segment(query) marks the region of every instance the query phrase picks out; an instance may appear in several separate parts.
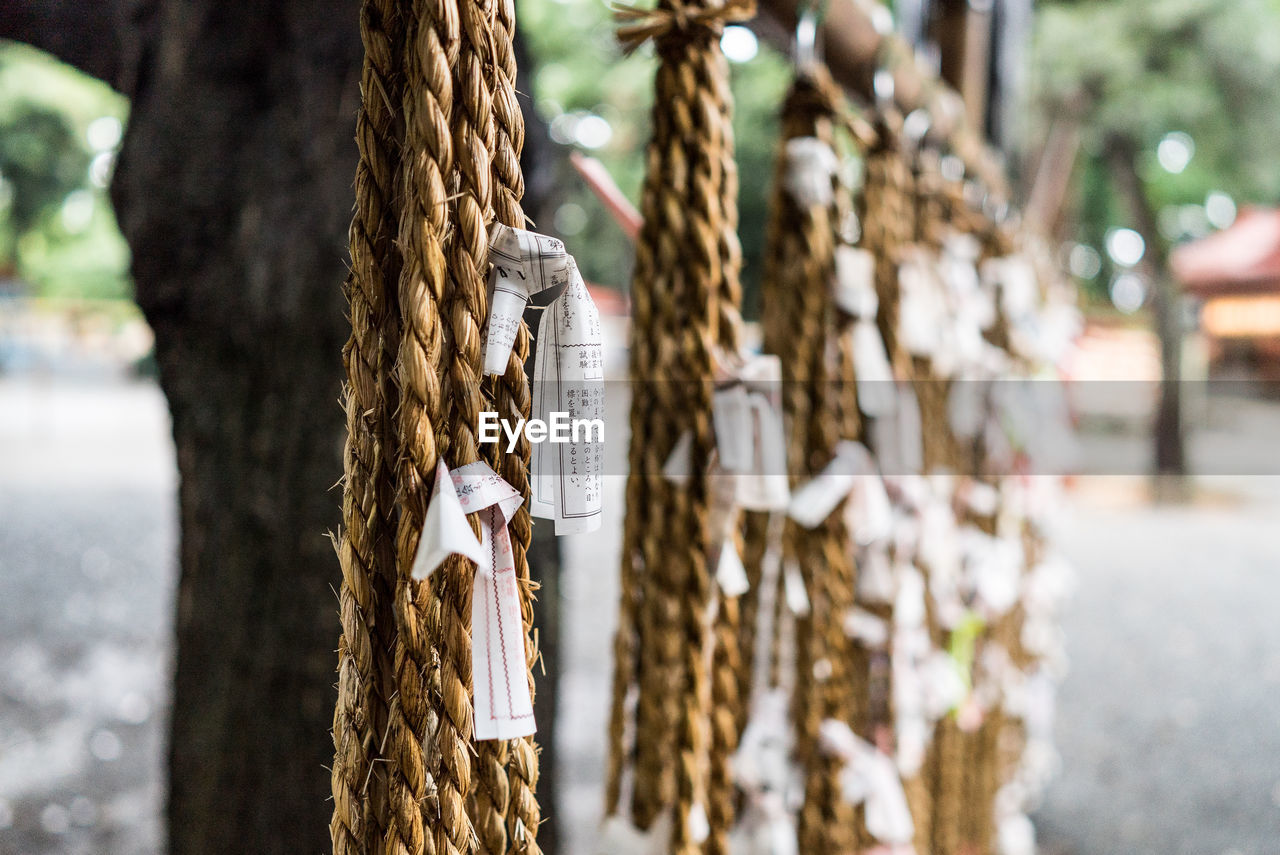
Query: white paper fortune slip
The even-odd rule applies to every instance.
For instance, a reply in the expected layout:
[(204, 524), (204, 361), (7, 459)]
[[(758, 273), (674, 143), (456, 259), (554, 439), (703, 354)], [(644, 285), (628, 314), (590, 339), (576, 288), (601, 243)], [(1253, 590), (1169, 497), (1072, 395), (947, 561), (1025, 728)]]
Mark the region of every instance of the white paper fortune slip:
[(564, 413), (571, 426), (569, 442), (536, 443), (533, 450), (531, 511), (534, 516), (554, 520), (556, 535), (586, 533), (599, 529), (602, 519), (602, 488), (605, 406), (603, 340), (599, 314), (573, 259), (569, 260), (567, 291), (545, 310), (538, 331), (533, 387), (533, 415), (551, 422), (553, 413)]
[(899, 308), (898, 337), (903, 347), (914, 356), (930, 357), (935, 355), (948, 325), (945, 297), (940, 283), (928, 257), (921, 253), (914, 255), (899, 267)]
[(748, 592), (750, 585), (746, 571), (735, 541), (731, 537), (722, 544), (715, 574), (715, 579), (725, 597), (736, 597)]
[(787, 159), (784, 187), (801, 208), (830, 205), (834, 197), (833, 178), (839, 166), (839, 160), (830, 145), (815, 137), (798, 137), (788, 140), (785, 147)]
[(849, 495), (861, 478), (879, 477), (870, 453), (860, 442), (842, 441), (837, 446), (833, 458), (819, 474), (792, 494), (788, 510), (789, 516), (803, 527), (811, 529), (816, 527), (834, 511), (842, 499)]
[[(472, 668), (474, 688), (475, 731), (476, 739), (511, 739), (536, 732), (528, 676), (520, 595), (507, 523), (524, 501), (522, 495), (483, 462), (470, 463), (450, 472), (441, 460), (437, 469), (437, 484), (413, 567), (414, 578), (426, 578), (451, 554), (462, 555), (476, 564), (472, 602)], [(466, 515), (478, 512), (481, 522), (481, 536), (477, 540)]]
[(533, 449), (531, 514), (555, 521), (556, 535), (586, 533), (599, 528), (601, 517), (604, 426), (603, 341), (599, 315), (574, 261), (558, 239), (494, 223), (490, 233), (490, 316), (483, 335), (485, 374), (504, 374), (522, 316), (530, 297), (545, 291), (559, 292), (543, 312), (537, 333), (537, 345), (533, 375), (533, 418), (543, 420), (555, 430), (558, 419), (568, 434), (567, 441), (536, 442)]
[(833, 300), (840, 309), (854, 318), (850, 333), (852, 338), (856, 385), (859, 407), (865, 415), (880, 416), (892, 411), (896, 398), (893, 374), (885, 345), (876, 323), (879, 302), (874, 283), (875, 259), (867, 250), (842, 244), (835, 251), (835, 275), (833, 279)]
[(835, 275), (832, 281), (832, 295), (835, 303), (844, 312), (855, 317), (874, 320), (878, 309), (878, 299), (874, 285), (875, 258), (868, 250), (847, 245), (841, 245), (835, 249)]
[(530, 297), (549, 288), (562, 288), (568, 284), (568, 267), (571, 261), (563, 243), (555, 238), (495, 223), (490, 229), (490, 309), (488, 322), (482, 333), (483, 365), (485, 375), (501, 375), (505, 373), (522, 317)]
[(865, 821), (869, 832), (883, 844), (906, 844), (912, 842), (914, 826), (900, 777), (892, 759), (853, 733), (845, 723), (827, 718), (820, 727), (820, 743), (823, 750), (842, 759), (846, 765), (840, 777), (844, 798), (854, 804), (865, 802)]
[(750, 355), (739, 368), (733, 382), (715, 391), (713, 398), (713, 418), (720, 468), (735, 476), (737, 504), (743, 509), (757, 511), (785, 509), (789, 495), (786, 467), (786, 450), (781, 401), (781, 363), (775, 355)]

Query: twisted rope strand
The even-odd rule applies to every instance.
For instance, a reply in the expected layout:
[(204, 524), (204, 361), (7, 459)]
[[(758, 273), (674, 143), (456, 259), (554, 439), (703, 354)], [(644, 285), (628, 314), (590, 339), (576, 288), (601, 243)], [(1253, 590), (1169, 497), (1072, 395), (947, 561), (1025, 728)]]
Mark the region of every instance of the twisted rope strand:
[[(488, 33), (476, 32), (481, 47), (492, 51), (491, 62), (486, 64), (486, 81), (492, 93), (495, 131), (492, 155), (493, 217), (499, 222), (512, 227), (525, 227), (525, 215), (519, 204), (525, 187), (519, 160), (526, 130), (516, 93), (515, 10), (511, 0), (496, 0)], [(538, 777), (538, 753), (533, 738), (524, 737), (502, 744), (490, 740), (480, 745), (480, 762), (492, 764), (489, 774), (481, 777), (490, 784), (490, 821), (504, 815), (506, 851), (528, 855), (541, 853), (535, 838), (542, 815), (535, 795)], [(527, 505), (521, 505), (508, 524), (516, 576), (519, 587), (526, 644), (526, 664), (532, 693), (534, 666), (539, 655), (533, 631), (535, 583), (531, 580), (526, 554), (532, 535), (532, 521)], [(527, 326), (521, 321), (505, 374), (491, 385), (490, 391), (501, 417), (509, 420), (529, 418), (531, 406), (529, 383), (523, 367), (530, 347)], [(530, 494), (528, 474), (532, 446), (522, 433), (512, 453), (498, 449), (497, 472), (522, 495)], [(504, 837), (491, 829), (488, 836), (494, 846)], [(505, 764), (500, 776), (496, 770), (497, 762)]]
[[(644, 224), (637, 247), (633, 292), (637, 305), (648, 301), (653, 307), (651, 324), (636, 337), (632, 371), (647, 361), (649, 374), (632, 373), (637, 383), (654, 383), (651, 401), (632, 399), (631, 457), (654, 465), (628, 477), (646, 479), (643, 511), (629, 505), (628, 519), (641, 543), (639, 642), (646, 654), (637, 661), (639, 693), (635, 713), (635, 763), (632, 810), (636, 826), (646, 830), (664, 807), (673, 806), (676, 796), (676, 767), (668, 744), (653, 737), (681, 720), (680, 690), (686, 680), (682, 671), (682, 648), (687, 642), (701, 647), (697, 639), (684, 639), (678, 632), (683, 569), (669, 547), (680, 542), (676, 526), (690, 513), (686, 491), (661, 478), (662, 461), (635, 449), (647, 440), (664, 455), (672, 451), (686, 428), (687, 403), (682, 396), (689, 381), (680, 366), (679, 307), (687, 301), (685, 280), (691, 274), (683, 264), (684, 182), (669, 182), (662, 177), (688, 175), (687, 157), (676, 128), (691, 128), (691, 110), (678, 85), (678, 69), (663, 61), (656, 74), (657, 104), (666, 104), (667, 109), (653, 111), (654, 128), (641, 204)], [(697, 461), (706, 449), (705, 440), (690, 456)]]
[(335, 808), (330, 827), (334, 851), (338, 855), (374, 852), (388, 822), (385, 786), (373, 767), (387, 718), (387, 677), (394, 626), (389, 609), (394, 585), (394, 554), (390, 548), (394, 499), (378, 486), (389, 483), (395, 445), (385, 416), (393, 409), (386, 402), (394, 399), (384, 338), (395, 338), (394, 282), (398, 276), (399, 254), (394, 244), (399, 219), (392, 201), (399, 163), (401, 130), (396, 125), (399, 85), (400, 22), (391, 0), (367, 0), (360, 9), (360, 32), (365, 51), (361, 82), (362, 98), (356, 133), (359, 155), (355, 183), (356, 209), (350, 229), (352, 268), (346, 285), (353, 331), (343, 351), (348, 380), (345, 397), (348, 436), (344, 458), (344, 535), (339, 550), (343, 581), (339, 594), (342, 635), (339, 645), (339, 695), (333, 729), (336, 756), (331, 775)]
[[(726, 204), (726, 158), (731, 158), (732, 135), (728, 128), (727, 86), (715, 80), (727, 71), (717, 45), (722, 21), (746, 11), (746, 2), (723, 5), (665, 2), (652, 12), (620, 11), (619, 16), (634, 23), (619, 32), (626, 47), (654, 36), (661, 61), (654, 81), (657, 95), (641, 206), (644, 218), (634, 281), (637, 332), (632, 347), (632, 376), (637, 380), (663, 379), (646, 401), (633, 400), (629, 512), (624, 540), (623, 591), (610, 735), (611, 753), (607, 798), (614, 805), (627, 757), (625, 701), (633, 667), (641, 690), (635, 713), (635, 764), (632, 815), (636, 824), (646, 829), (662, 809), (674, 810), (672, 850), (683, 855), (703, 850), (690, 819), (695, 805), (708, 799), (708, 773), (723, 785), (727, 771), (710, 771), (708, 749), (723, 753), (736, 739), (735, 710), (727, 710), (727, 726), (715, 727), (708, 739), (708, 706), (737, 694), (736, 667), (723, 656), (714, 656), (706, 623), (712, 593), (707, 551), (708, 483), (704, 467), (713, 449), (710, 415), (713, 349), (722, 343), (736, 350), (737, 248), (724, 234), (736, 230), (736, 208)], [(660, 476), (663, 461), (686, 432), (691, 440), (693, 471), (688, 483), (676, 488)], [(732, 804), (710, 799), (713, 841), (727, 830)], [(721, 609), (722, 637), (736, 648), (735, 606)], [(676, 723), (675, 753), (661, 736)], [(732, 678), (711, 680), (708, 665)], [(646, 655), (636, 663), (636, 646), (643, 645)]]
[[(646, 587), (643, 573), (651, 540), (647, 535), (645, 515), (633, 510), (624, 517), (618, 622), (614, 644), (614, 665), (608, 734), (605, 804), (606, 813), (626, 811), (621, 803), (623, 774), (628, 763), (637, 759), (638, 747), (628, 728), (628, 698), (631, 687), (642, 681), (638, 653), (642, 618), (648, 614), (643, 598)], [(629, 474), (626, 486), (626, 508), (637, 509), (648, 507), (651, 491), (662, 489), (660, 454), (674, 447), (668, 426), (653, 424), (654, 408), (637, 406), (633, 399), (630, 416), (631, 437), (650, 437), (650, 442), (629, 442)], [(658, 313), (654, 288), (632, 288), (632, 340), (629, 350), (630, 376), (638, 381), (656, 382), (662, 376), (657, 369), (658, 350), (647, 332), (656, 328)], [(665, 212), (652, 196), (642, 198), (643, 212), (642, 243), (667, 239), (668, 233), (663, 227)], [(633, 281), (653, 281), (655, 253), (637, 251)], [(661, 168), (662, 152), (654, 140), (646, 148), (646, 173)], [(654, 386), (654, 396), (665, 396), (665, 390)], [(633, 396), (641, 386), (633, 383)]]
[[(450, 360), (442, 369), (447, 406), (447, 456), (452, 468), (481, 459), (476, 435), (481, 410), (489, 408), (481, 386), (481, 330), (486, 314), (488, 222), (491, 215), (492, 155), (494, 140), (492, 97), (485, 79), (485, 55), (491, 9), (486, 2), (459, 3), (461, 38), (453, 77), (455, 109), (450, 121), (455, 161), (450, 211), (455, 230), (447, 250), (449, 286), (444, 304), (444, 323)], [(442, 822), (435, 828), (437, 849), (442, 853), (467, 855), (482, 846), (487, 853), (506, 852), (505, 814), (507, 802), (505, 745), (489, 745), (480, 759), (479, 788), (473, 776), (474, 713), (472, 697), (471, 612), (475, 568), (464, 559), (447, 560), (439, 575), (442, 643), (440, 675), (443, 705), (435, 740), (442, 760), (438, 787)], [(477, 531), (480, 523), (474, 513), (469, 520)]]
[[(834, 268), (839, 206), (799, 208), (781, 181), (786, 168), (785, 152), (779, 166), (770, 237), (766, 312), (786, 321), (790, 328), (774, 327), (772, 337), (782, 350), (787, 409), (791, 426), (790, 457), (800, 480), (813, 476), (829, 462), (845, 429), (837, 318), (829, 297)], [(798, 832), (802, 851), (843, 853), (856, 851), (857, 841), (854, 811), (843, 799), (839, 782), (839, 761), (819, 751), (816, 739), (819, 724), (830, 717), (852, 724), (854, 674), (850, 667), (852, 650), (843, 630), (843, 616), (854, 601), (854, 572), (851, 540), (838, 510), (812, 532), (804, 532), (789, 521), (786, 538), (787, 551), (801, 566), (810, 596), (811, 614), (797, 622), (798, 666), (792, 717), (797, 731), (797, 756), (806, 772), (805, 798), (800, 812)], [(814, 136), (830, 145), (834, 143), (833, 122), (840, 108), (821, 79), (808, 76), (796, 80), (783, 106), (783, 139)]]
[(434, 480), (443, 407), (439, 370), (443, 348), (438, 314), (446, 292), (445, 256), (448, 234), (446, 183), (453, 157), (448, 125), (453, 99), (451, 72), (457, 53), (459, 36), (458, 10), (451, 0), (415, 0), (409, 12), (405, 66), (404, 112), (406, 129), (403, 187), (405, 214), (401, 221), (400, 242), (405, 261), (400, 280), (401, 337), (397, 370), (401, 395), (399, 415), (400, 455), (398, 486), (402, 512), (396, 541), (399, 569), (395, 606), (399, 636), (395, 649), (396, 698), (392, 704), (387, 740), (393, 822), (388, 827), (383, 850), (390, 855), (414, 855), (444, 851), (427, 829), (440, 821), (436, 787), (438, 761), (426, 746), (437, 727), (440, 685), (436, 649), (441, 637), (433, 616), (440, 611), (437, 588), (409, 577)]

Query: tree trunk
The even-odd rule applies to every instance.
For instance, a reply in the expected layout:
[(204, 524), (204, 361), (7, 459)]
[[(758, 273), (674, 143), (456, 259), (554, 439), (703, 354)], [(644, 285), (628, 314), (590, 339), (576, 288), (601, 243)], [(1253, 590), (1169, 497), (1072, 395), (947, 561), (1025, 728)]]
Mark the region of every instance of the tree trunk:
[(160, 379), (171, 409), (180, 476), (181, 564), (176, 624), (177, 652), (169, 753), (168, 848), (173, 855), (192, 853), (317, 853), (328, 850), (330, 738), (333, 711), (338, 567), (325, 533), (340, 523), (338, 481), (341, 471), (340, 349), (347, 331), (341, 295), (355, 158), (353, 137), (360, 52), (355, 6), (338, 0), (226, 3), (215, 0), (137, 0), (88, 4), (60, 2), (4, 4), (0, 32), (45, 48), (113, 84), (132, 99), (132, 112), (112, 190), (121, 227), (132, 249), (137, 299), (155, 333)]
[(169, 841), (173, 853), (316, 853), (328, 850), (330, 727), (333, 714), (337, 565), (325, 533), (338, 526), (343, 418), (339, 404), (340, 350), (347, 331), (341, 294), (355, 157), (353, 138), (360, 50), (355, 9), (337, 0), (225, 4), (216, 0), (159, 3), (143, 32), (154, 36), (141, 52), (131, 118), (113, 189), (121, 227), (132, 249), (137, 299), (154, 331), (161, 382), (170, 404), (181, 482), (181, 570), (176, 621), (177, 650), (170, 746)]
[(1167, 264), (1167, 248), (1159, 232), (1156, 216), (1136, 169), (1138, 147), (1134, 141), (1125, 137), (1112, 137), (1107, 141), (1106, 152), (1112, 175), (1122, 197), (1130, 209), (1137, 230), (1144, 239), (1147, 251), (1141, 264), (1152, 288), (1152, 308), (1155, 330), (1160, 344), (1162, 375), (1158, 408), (1153, 429), (1157, 494), (1173, 498), (1180, 497), (1186, 487), (1183, 481), (1187, 473), (1181, 412), (1181, 362), (1182, 336), (1178, 289)]

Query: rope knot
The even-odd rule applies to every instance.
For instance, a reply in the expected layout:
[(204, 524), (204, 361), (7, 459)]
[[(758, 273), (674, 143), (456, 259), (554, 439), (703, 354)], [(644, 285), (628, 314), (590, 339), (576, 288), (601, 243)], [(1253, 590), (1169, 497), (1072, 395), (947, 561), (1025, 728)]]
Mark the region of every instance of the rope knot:
[(701, 36), (718, 37), (726, 24), (743, 22), (756, 16), (755, 0), (712, 0), (706, 5), (680, 0), (672, 0), (669, 4), (652, 9), (644, 9), (618, 4), (611, 5), (615, 19), (623, 25), (618, 28), (617, 37), (625, 53), (630, 54), (649, 39), (675, 38), (688, 41)]

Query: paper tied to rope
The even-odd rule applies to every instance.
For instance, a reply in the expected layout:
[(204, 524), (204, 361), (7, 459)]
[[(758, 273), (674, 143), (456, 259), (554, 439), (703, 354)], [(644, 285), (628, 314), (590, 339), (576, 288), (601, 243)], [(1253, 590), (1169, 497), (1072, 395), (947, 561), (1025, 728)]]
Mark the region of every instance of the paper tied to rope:
[(1027, 255), (1020, 253), (1000, 258), (990, 259), (983, 263), (981, 270), (982, 279), (997, 291), (1000, 311), (1008, 323), (1010, 352), (1034, 361), (1046, 355), (1042, 349), (1044, 336), (1041, 327), (1041, 288), (1035, 265)]
[(934, 357), (938, 352), (949, 329), (945, 295), (935, 267), (923, 250), (912, 253), (900, 266), (898, 271), (899, 305), (898, 338), (903, 348), (914, 357)]
[(919, 474), (923, 469), (924, 463), (923, 438), (923, 428), (919, 403), (912, 386), (908, 384), (894, 386), (894, 406), (871, 422), (871, 435), (882, 470), (887, 475)]
[(866, 648), (879, 650), (887, 648), (890, 638), (890, 625), (885, 619), (855, 605), (844, 614), (843, 625), (846, 636), (860, 643)]
[(743, 509), (757, 511), (785, 509), (789, 496), (781, 396), (782, 371), (779, 358), (769, 355), (748, 355), (728, 381), (720, 384), (713, 394), (712, 412), (720, 470), (734, 476), (736, 503)]
[(556, 296), (544, 309), (538, 326), (532, 383), (533, 403), (531, 416), (554, 426), (554, 417), (564, 420), (568, 441), (542, 442), (534, 444), (531, 469), (531, 513), (536, 517), (554, 520), (556, 535), (591, 532), (600, 527), (602, 516), (603, 431), (605, 412), (603, 338), (599, 315), (572, 256), (567, 253), (561, 240), (495, 223), (490, 231), (490, 314), (483, 341), (485, 374), (504, 374), (526, 305), (533, 296), (549, 291)]
[(975, 526), (965, 526), (959, 530), (960, 546), (963, 554), (967, 586), (975, 605), (980, 606), (985, 616), (993, 620), (1007, 613), (1018, 603), (1022, 593), (1025, 556), (1021, 538), (993, 537)]
[(751, 587), (738, 547), (738, 536), (740, 516), (736, 498), (736, 476), (725, 474), (714, 461), (708, 478), (709, 494), (707, 529), (711, 536), (709, 555), (715, 562), (715, 578), (722, 594), (727, 597), (738, 597)]
[(789, 694), (782, 689), (772, 689), (756, 697), (731, 766), (736, 784), (743, 795), (743, 805), (731, 840), (730, 851), (744, 855), (797, 855), (798, 847), (794, 815), (788, 808), (788, 796), (803, 787), (799, 770), (791, 760), (793, 742), (788, 714)]
[(846, 440), (838, 443), (833, 458), (819, 474), (793, 492), (788, 508), (788, 515), (804, 528), (814, 529), (832, 514), (843, 500), (847, 498), (846, 513), (855, 541), (864, 545), (886, 538), (892, 532), (892, 512), (884, 486), (874, 460), (865, 446), (858, 442)]
[(832, 296), (838, 308), (855, 319), (848, 333), (852, 339), (854, 364), (859, 408), (866, 416), (880, 416), (892, 412), (896, 399), (893, 374), (886, 347), (876, 322), (879, 303), (874, 284), (875, 258), (865, 249), (842, 244), (835, 250), (835, 272)]
[(790, 138), (785, 144), (786, 167), (783, 179), (784, 187), (799, 209), (830, 206), (834, 199), (834, 181), (840, 166), (839, 158), (829, 144), (816, 137), (806, 136)]
[(504, 375), (525, 309), (531, 297), (548, 289), (565, 289), (569, 281), (569, 269), (572, 259), (559, 239), (495, 223), (490, 227), (489, 319), (482, 333), (483, 368), (486, 375)]
[(827, 719), (820, 726), (819, 739), (822, 750), (844, 761), (845, 767), (840, 776), (844, 799), (853, 804), (865, 803), (865, 821), (868, 832), (880, 842), (887, 845), (909, 844), (914, 837), (914, 826), (899, 774), (893, 759), (854, 734), (847, 724), (834, 719)]
[[(477, 739), (509, 739), (534, 734), (535, 726), (526, 658), (520, 591), (507, 524), (523, 502), (522, 495), (483, 462), (473, 462), (451, 472), (442, 460), (437, 465), (436, 484), (411, 572), (414, 579), (426, 579), (451, 555), (459, 555), (476, 564), (471, 612), (472, 662), (474, 693), (475, 734)], [(477, 538), (467, 517), (479, 513), (480, 534)]]
[(726, 0), (704, 4), (686, 3), (679, 0), (670, 1), (652, 9), (644, 9), (618, 4), (611, 5), (615, 20), (622, 24), (617, 30), (617, 38), (625, 53), (629, 54), (650, 39), (658, 40), (676, 38), (691, 40), (700, 36), (717, 41), (725, 24), (747, 21), (754, 17), (756, 12), (755, 0)]
[(966, 379), (991, 372), (996, 366), (998, 350), (985, 339), (983, 333), (993, 326), (996, 314), (993, 296), (990, 290), (982, 287), (975, 264), (979, 249), (975, 239), (968, 235), (947, 236), (942, 253), (937, 257), (934, 268), (948, 308), (948, 323), (940, 347), (935, 353), (935, 370), (944, 376), (956, 375)]
[[(732, 497), (736, 506), (748, 510), (764, 511), (785, 509), (789, 496), (786, 468), (786, 447), (780, 395), (781, 367), (776, 356), (751, 355), (713, 391), (712, 418), (716, 442), (716, 469), (719, 476), (728, 477), (733, 486)], [(694, 472), (693, 433), (687, 430), (681, 434), (664, 462), (662, 473), (665, 479), (679, 486), (687, 485)]]

